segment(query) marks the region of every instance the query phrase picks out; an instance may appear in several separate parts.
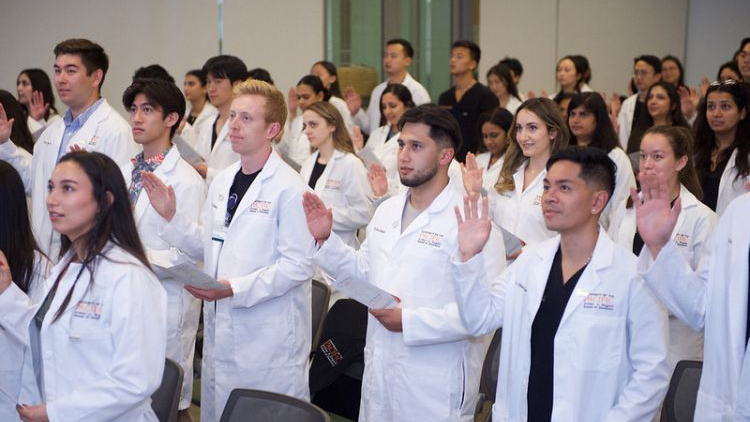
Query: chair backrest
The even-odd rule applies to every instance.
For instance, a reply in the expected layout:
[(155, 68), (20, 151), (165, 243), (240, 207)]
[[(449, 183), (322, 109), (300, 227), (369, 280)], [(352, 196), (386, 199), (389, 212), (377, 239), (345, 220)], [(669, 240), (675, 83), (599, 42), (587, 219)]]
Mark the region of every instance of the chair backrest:
[(235, 389), (231, 393), (221, 416), (220, 422), (286, 422), (290, 421), (301, 422), (330, 422), (330, 418), (323, 410), (312, 404), (286, 395), (265, 391), (245, 389)]
[(314, 352), (317, 347), (326, 314), (329, 308), (329, 304), (331, 293), (330, 287), (324, 282), (316, 279), (312, 279), (312, 336), (311, 351)]
[(698, 390), (702, 371), (703, 362), (699, 361), (691, 361), (685, 360), (677, 363), (676, 367), (672, 376), (669, 387), (662, 410), (662, 421), (673, 422), (692, 422), (694, 419), (694, 415)]
[(179, 400), (183, 381), (183, 369), (174, 361), (167, 358), (165, 365), (164, 372), (161, 384), (151, 397), (152, 401), (151, 406), (160, 422), (175, 422), (177, 417)]

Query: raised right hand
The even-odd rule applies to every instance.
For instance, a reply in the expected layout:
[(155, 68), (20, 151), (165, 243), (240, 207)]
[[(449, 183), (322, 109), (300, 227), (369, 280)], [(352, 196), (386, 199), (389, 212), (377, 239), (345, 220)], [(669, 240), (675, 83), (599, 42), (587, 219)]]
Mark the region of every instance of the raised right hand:
[(29, 103), (29, 114), (33, 119), (38, 121), (43, 119), (45, 114), (49, 108), (50, 104), (44, 102), (43, 94), (39, 91), (33, 91), (32, 96)]
[(296, 91), (295, 87), (290, 87), (288, 91), (288, 97), (287, 102), (289, 111), (291, 115), (296, 115), (296, 111), (298, 106)]
[(491, 222), (489, 210), (489, 202), (487, 196), (482, 196), (482, 210), (480, 216), (478, 203), (479, 195), (472, 198), (468, 196), (464, 198), (464, 210), (465, 218), (462, 218), (461, 212), (458, 206), (454, 208), (458, 224), (458, 228), (459, 250), (462, 261), (466, 262), (475, 255), (482, 251), (489, 237), (491, 229)]
[(355, 91), (353, 87), (349, 86), (344, 90), (344, 98), (346, 102), (351, 115), (355, 115), (359, 111), (361, 107), (361, 98), (359, 94)]
[(368, 173), (368, 180), (372, 189), (373, 193), (376, 197), (382, 197), (387, 193), (388, 189), (388, 182), (385, 170), (380, 165), (376, 164), (372, 164)]
[(172, 187), (167, 185), (153, 173), (144, 171), (142, 174), (143, 184), (143, 188), (145, 189), (152, 207), (156, 210), (158, 214), (168, 222), (170, 222), (176, 213), (176, 198), (175, 193)]
[(12, 128), (14, 120), (13, 118), (8, 121), (7, 116), (3, 106), (0, 103), (0, 144), (2, 144), (9, 140), (12, 132)]
[(352, 142), (354, 147), (357, 152), (364, 148), (364, 137), (359, 126), (355, 124), (352, 129)]
[(319, 243), (327, 240), (331, 232), (333, 223), (332, 218), (332, 210), (326, 207), (322, 200), (314, 193), (306, 191), (303, 195), (303, 200), (302, 204), (306, 217), (307, 226), (314, 239)]
[(662, 248), (668, 242), (681, 210), (680, 198), (675, 203), (674, 208), (670, 207), (669, 191), (666, 181), (659, 182), (656, 175), (651, 175), (640, 172), (639, 177), (641, 185), (641, 198), (639, 198), (635, 189), (631, 187), (631, 198), (635, 206), (638, 232), (644, 243), (649, 249), (655, 259)]
[(465, 163), (461, 163), (460, 166), (464, 187), (467, 195), (471, 197), (477, 196), (481, 193), (483, 178), (483, 173), (484, 169), (479, 167), (476, 157), (473, 153), (469, 152), (466, 157)]

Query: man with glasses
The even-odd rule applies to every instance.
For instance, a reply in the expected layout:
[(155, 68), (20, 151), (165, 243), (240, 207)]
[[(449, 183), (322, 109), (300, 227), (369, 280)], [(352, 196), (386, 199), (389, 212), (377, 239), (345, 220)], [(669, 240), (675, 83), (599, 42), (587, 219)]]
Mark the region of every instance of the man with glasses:
[(634, 63), (633, 80), (638, 92), (627, 98), (623, 103), (618, 115), (619, 134), (619, 138), (622, 148), (626, 151), (633, 124), (638, 118), (641, 113), (646, 113), (646, 97), (649, 90), (652, 85), (661, 80), (661, 61), (658, 57), (651, 55), (642, 55), (634, 59)]

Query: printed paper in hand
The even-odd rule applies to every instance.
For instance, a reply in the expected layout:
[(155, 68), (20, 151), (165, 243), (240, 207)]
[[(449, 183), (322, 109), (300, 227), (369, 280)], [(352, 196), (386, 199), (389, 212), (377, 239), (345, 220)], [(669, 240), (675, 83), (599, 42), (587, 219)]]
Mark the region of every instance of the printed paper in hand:
[(180, 283), (203, 289), (226, 289), (226, 286), (205, 273), (199, 270), (193, 265), (189, 263), (183, 263), (167, 268), (157, 265), (152, 265), (155, 273), (159, 279), (170, 279)]
[(342, 280), (336, 280), (326, 274), (326, 277), (334, 287), (345, 295), (361, 303), (369, 308), (376, 309), (390, 309), (399, 305), (391, 294), (368, 282), (355, 281), (350, 279)]

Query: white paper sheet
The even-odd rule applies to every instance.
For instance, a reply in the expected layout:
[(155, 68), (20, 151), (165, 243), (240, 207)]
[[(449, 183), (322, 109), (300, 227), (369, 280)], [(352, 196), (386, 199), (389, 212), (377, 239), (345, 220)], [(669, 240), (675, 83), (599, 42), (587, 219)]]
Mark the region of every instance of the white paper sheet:
[(344, 280), (336, 280), (326, 274), (325, 276), (335, 288), (345, 295), (361, 303), (369, 308), (376, 309), (390, 309), (396, 307), (398, 304), (392, 295), (386, 291), (368, 282), (355, 281), (350, 279)]
[(180, 283), (203, 289), (225, 289), (228, 287), (221, 283), (189, 263), (183, 263), (168, 268), (158, 265), (152, 265), (155, 273), (159, 279), (168, 278)]
[(493, 223), (495, 227), (499, 228), (502, 234), (505, 250), (506, 255), (510, 255), (519, 249), (521, 249), (523, 246), (522, 240), (508, 231), (502, 227)]

